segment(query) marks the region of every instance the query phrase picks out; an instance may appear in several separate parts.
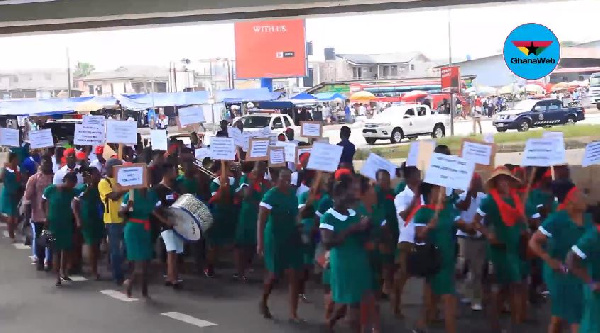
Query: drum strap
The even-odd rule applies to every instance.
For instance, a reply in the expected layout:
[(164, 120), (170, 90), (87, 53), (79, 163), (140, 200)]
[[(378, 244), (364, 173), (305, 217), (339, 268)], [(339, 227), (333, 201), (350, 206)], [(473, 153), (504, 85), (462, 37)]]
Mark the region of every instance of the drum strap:
[(128, 222), (143, 224), (146, 231), (150, 231), (151, 229), (150, 222), (149, 220), (145, 220), (133, 218), (129, 218)]

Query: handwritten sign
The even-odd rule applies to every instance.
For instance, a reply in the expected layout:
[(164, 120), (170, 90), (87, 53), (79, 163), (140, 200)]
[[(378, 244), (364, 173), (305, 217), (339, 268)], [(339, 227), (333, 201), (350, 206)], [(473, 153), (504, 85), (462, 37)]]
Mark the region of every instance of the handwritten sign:
[(137, 144), (137, 122), (131, 121), (127, 121), (107, 120), (106, 127), (106, 139), (107, 143), (119, 143), (124, 144), (133, 145)]
[(84, 115), (82, 124), (85, 126), (100, 126), (104, 129), (106, 121), (106, 118), (102, 115)]
[(284, 167), (286, 166), (285, 155), (285, 148), (283, 147), (279, 147), (269, 146), (268, 149), (269, 162), (268, 165), (270, 167)]
[(300, 161), (299, 159), (302, 154), (307, 153), (311, 153), (312, 147), (313, 146), (296, 146), (295, 157), (295, 164), (300, 163)]
[(250, 139), (248, 153), (246, 157), (246, 161), (252, 161), (267, 160), (268, 158), (269, 139), (257, 138)]
[(425, 176), (425, 182), (452, 189), (457, 189), (467, 191), (471, 182), (475, 166), (475, 164), (460, 157), (452, 155), (446, 155), (437, 153), (433, 153), (431, 159), (428, 170)]
[(150, 133), (152, 150), (160, 150), (167, 151), (168, 149), (167, 134), (166, 130), (151, 130)]
[(588, 143), (585, 149), (584, 155), (582, 163), (582, 166), (585, 167), (597, 164), (600, 164), (600, 141), (599, 141)]
[(463, 139), (461, 149), (460, 156), (467, 160), (472, 162), (478, 165), (487, 166), (493, 167), (495, 162), (495, 144), (477, 142), (467, 139)]
[(291, 162), (296, 163), (296, 151), (297, 145), (294, 143), (279, 141), (276, 144), (276, 146), (281, 147), (283, 147), (285, 151), (285, 156), (286, 162)]
[[(334, 145), (323, 143), (314, 143), (310, 152), (310, 156), (306, 168), (313, 170), (329, 172), (335, 172), (338, 168), (343, 148), (342, 146)], [(299, 147), (300, 149), (304, 147)]]
[(126, 165), (120, 165), (114, 167), (115, 176), (118, 187), (118, 191), (141, 188), (147, 187), (147, 165), (143, 163), (136, 163), (138, 164)]
[(83, 124), (75, 124), (74, 141), (74, 145), (91, 145), (91, 146), (104, 144), (105, 140), (105, 126), (103, 125), (93, 124), (89, 125)]
[(323, 127), (321, 122), (313, 121), (303, 121), (305, 122), (301, 122), (301, 136), (311, 138), (319, 138), (323, 136)]
[(31, 131), (29, 134), (30, 147), (33, 149), (37, 149), (50, 147), (54, 147), (54, 142), (52, 134), (50, 129), (43, 129), (36, 131)]
[(436, 145), (435, 141), (431, 140), (425, 140), (419, 141), (412, 142), (409, 149), (409, 153), (406, 162), (406, 166), (413, 166), (418, 168), (421, 170), (425, 170), (428, 168), (430, 160)]
[(396, 167), (393, 163), (378, 155), (371, 152), (360, 170), (360, 174), (373, 180), (376, 180), (376, 175), (379, 170), (386, 170), (390, 175), (391, 179), (396, 178)]
[(214, 137), (211, 139), (210, 152), (210, 158), (217, 160), (223, 160), (234, 161), (236, 157), (236, 147), (233, 138)]
[(179, 123), (181, 127), (185, 127), (192, 124), (196, 124), (205, 122), (204, 112), (201, 107), (186, 107), (184, 108), (179, 108), (178, 113)]
[(19, 130), (10, 128), (0, 128), (0, 145), (4, 146), (13, 147), (19, 147), (20, 145), (19, 134)]
[(270, 145), (274, 146), (276, 145), (278, 141), (278, 137), (277, 134), (271, 134), (268, 136), (270, 143)]
[(546, 167), (563, 164), (566, 160), (566, 155), (564, 141), (558, 138), (533, 138), (527, 140), (521, 163), (522, 166), (533, 166)]

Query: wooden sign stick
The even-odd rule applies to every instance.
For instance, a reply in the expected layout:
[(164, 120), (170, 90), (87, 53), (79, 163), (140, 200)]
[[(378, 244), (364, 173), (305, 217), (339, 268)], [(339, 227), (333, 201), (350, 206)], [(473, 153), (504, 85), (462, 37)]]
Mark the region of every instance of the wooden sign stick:
[(551, 175), (553, 182), (555, 179), (555, 171), (554, 166), (551, 166)]
[[(118, 159), (121, 160), (123, 159), (123, 154), (124, 146), (121, 142), (118, 147)], [(134, 202), (134, 194), (135, 194), (133, 189), (130, 189), (128, 193), (129, 193), (129, 202)], [(134, 210), (133, 209), (132, 206), (129, 210), (130, 211)]]
[[(528, 180), (523, 198), (523, 205), (525, 206), (527, 203), (528, 197), (530, 193), (531, 188), (533, 183), (534, 178), (537, 171), (537, 167), (533, 167), (531, 171), (531, 173), (528, 179)], [(526, 212), (525, 215), (527, 215)], [(526, 216), (525, 216), (526, 218), (528, 217)]]

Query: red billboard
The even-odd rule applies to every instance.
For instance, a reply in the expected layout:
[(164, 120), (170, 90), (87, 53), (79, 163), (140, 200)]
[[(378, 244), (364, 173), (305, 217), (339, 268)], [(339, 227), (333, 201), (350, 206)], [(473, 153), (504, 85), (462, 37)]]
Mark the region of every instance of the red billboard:
[(460, 86), (460, 66), (449, 66), (447, 67), (441, 67), (441, 87), (443, 91), (459, 92)]
[(306, 62), (305, 19), (295, 19), (293, 20), (253, 21), (236, 22), (234, 26), (235, 34), (236, 78), (240, 79), (306, 77), (307, 66)]

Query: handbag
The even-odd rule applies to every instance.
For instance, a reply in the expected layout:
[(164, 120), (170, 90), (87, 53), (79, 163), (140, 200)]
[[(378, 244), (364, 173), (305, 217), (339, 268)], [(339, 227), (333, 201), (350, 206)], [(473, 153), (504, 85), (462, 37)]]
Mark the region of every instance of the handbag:
[(52, 249), (55, 241), (56, 241), (56, 239), (50, 230), (43, 230), (41, 234), (36, 240), (36, 245), (40, 247), (43, 247)]
[(433, 244), (427, 243), (420, 244), (416, 244), (408, 255), (407, 260), (407, 270), (410, 276), (423, 277), (430, 277), (438, 273), (441, 268), (441, 255), (438, 247)]

